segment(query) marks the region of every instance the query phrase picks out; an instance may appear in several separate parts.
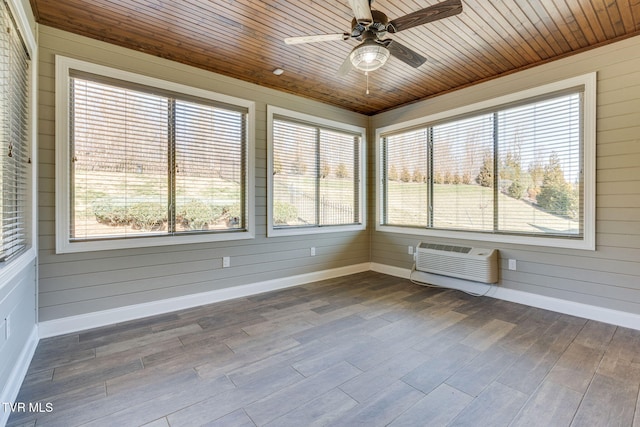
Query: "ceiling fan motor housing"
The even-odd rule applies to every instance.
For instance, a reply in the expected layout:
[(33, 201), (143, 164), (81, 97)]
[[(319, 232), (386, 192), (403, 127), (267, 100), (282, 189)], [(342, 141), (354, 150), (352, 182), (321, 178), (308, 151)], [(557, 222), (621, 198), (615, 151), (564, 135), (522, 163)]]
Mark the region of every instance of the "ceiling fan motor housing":
[(354, 18), (351, 24), (352, 29), (351, 36), (359, 41), (363, 40), (363, 34), (368, 31), (371, 31), (377, 35), (377, 37), (384, 37), (387, 31), (388, 21), (389, 23), (388, 17), (382, 12), (375, 10), (370, 10), (373, 18), (373, 22), (366, 26), (360, 23)]

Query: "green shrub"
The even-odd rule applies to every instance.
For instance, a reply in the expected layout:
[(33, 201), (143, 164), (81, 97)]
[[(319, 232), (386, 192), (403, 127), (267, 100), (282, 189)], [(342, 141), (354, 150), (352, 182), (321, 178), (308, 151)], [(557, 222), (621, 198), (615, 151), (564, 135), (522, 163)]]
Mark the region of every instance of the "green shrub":
[(241, 205), (238, 203), (222, 207), (222, 210), (218, 220), (226, 220), (227, 227), (232, 227), (240, 225), (242, 216)]
[(275, 201), (273, 208), (273, 217), (274, 223), (279, 225), (286, 224), (297, 219), (298, 217), (298, 213), (297, 208), (293, 205), (285, 202)]
[(552, 153), (549, 158), (549, 162), (544, 168), (543, 183), (537, 198), (538, 205), (549, 212), (558, 215), (569, 216), (571, 217), (575, 215), (578, 203), (578, 197), (571, 184), (565, 181), (564, 175), (559, 157), (556, 153)]
[(185, 228), (193, 230), (199, 230), (208, 229), (208, 226), (213, 223), (214, 215), (214, 211), (211, 206), (208, 205), (200, 200), (193, 199), (182, 206), (177, 214), (177, 219)]
[(122, 206), (115, 205), (109, 198), (101, 198), (92, 203), (92, 209), (97, 221), (102, 224), (113, 226), (125, 225), (129, 223), (129, 220), (126, 208)]
[(141, 202), (133, 205), (129, 210), (129, 217), (132, 228), (147, 231), (159, 230), (163, 228), (167, 215), (167, 209), (165, 205), (153, 202)]
[(511, 197), (518, 200), (522, 198), (524, 194), (525, 190), (524, 186), (518, 181), (513, 181), (507, 190), (507, 194)]
[(553, 214), (572, 217), (575, 215), (578, 203), (578, 198), (575, 192), (569, 183), (556, 183), (554, 184), (544, 185), (537, 196), (537, 204), (548, 212)]

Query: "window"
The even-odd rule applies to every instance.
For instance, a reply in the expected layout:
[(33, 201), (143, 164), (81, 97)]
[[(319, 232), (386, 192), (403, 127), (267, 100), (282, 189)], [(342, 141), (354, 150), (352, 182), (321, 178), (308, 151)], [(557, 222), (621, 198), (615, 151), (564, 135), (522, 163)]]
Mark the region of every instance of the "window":
[(29, 221), (27, 213), (28, 197), (30, 196), (29, 185), (30, 164), (28, 120), (29, 102), (29, 56), (6, 3), (2, 2), (0, 8), (2, 27), (0, 40), (2, 57), (0, 74), (2, 81), (1, 111), (2, 123), (0, 130), (1, 149), (0, 176), (2, 191), (0, 206), (2, 222), (2, 230), (0, 234), (0, 262), (7, 262), (15, 258), (25, 250), (27, 245), (27, 229)]
[(594, 76), (585, 76), (533, 90), (410, 123), (379, 130), (379, 168), (381, 180), (378, 229), (447, 237), (593, 249), (594, 149), (593, 133)]
[(353, 126), (321, 119), (269, 106), (269, 148), (270, 160), (269, 235), (296, 234), (363, 229), (363, 143), (364, 129)]
[(58, 171), (65, 182), (62, 194), (67, 195), (67, 201), (59, 199), (58, 208), (64, 220), (58, 222), (65, 240), (59, 241), (58, 252), (219, 240), (250, 237), (251, 216), (249, 202), (250, 142), (248, 121), (252, 104), (206, 92), (64, 58), (58, 58), (60, 87), (63, 96), (58, 106), (64, 111), (67, 133), (58, 139), (63, 157)]

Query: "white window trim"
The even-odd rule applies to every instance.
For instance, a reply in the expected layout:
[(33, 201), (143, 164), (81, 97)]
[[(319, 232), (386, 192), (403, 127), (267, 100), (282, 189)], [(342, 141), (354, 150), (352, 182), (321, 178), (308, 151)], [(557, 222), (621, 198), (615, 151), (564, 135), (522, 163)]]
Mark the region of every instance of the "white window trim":
[[(62, 56), (56, 56), (56, 229), (56, 253), (70, 253), (101, 250), (135, 248), (170, 245), (248, 239), (254, 238), (255, 234), (255, 106), (254, 102), (185, 85)], [(70, 93), (69, 80), (70, 70), (77, 70), (193, 96), (247, 108), (247, 176), (245, 194), (247, 210), (247, 229), (243, 231), (162, 236), (155, 236), (121, 239), (71, 242), (69, 229), (70, 211), (69, 188), (70, 184), (69, 163), (70, 154), (69, 133), (69, 101)]]
[(30, 92), (29, 96), (28, 127), (29, 150), (31, 161), (31, 170), (27, 179), (27, 202), (25, 208), (26, 217), (25, 222), (28, 228), (26, 232), (27, 250), (9, 262), (0, 267), (0, 291), (4, 291), (4, 286), (11, 286), (16, 277), (37, 258), (37, 238), (35, 233), (37, 229), (37, 166), (38, 162), (37, 151), (38, 119), (37, 115), (38, 107), (38, 51), (36, 39), (33, 28), (31, 28), (28, 13), (24, 8), (24, 2), (17, 0), (8, 0), (7, 3), (22, 37), (30, 57), (29, 72), (29, 78)]
[[(267, 237), (315, 234), (337, 232), (357, 231), (366, 229), (366, 169), (366, 128), (310, 115), (274, 106), (268, 105), (267, 110), (267, 226)], [(360, 224), (280, 228), (275, 228), (273, 222), (273, 127), (274, 115), (282, 116), (316, 125), (358, 134), (360, 138), (359, 167), (360, 172), (359, 193), (359, 200)]]
[[(595, 180), (596, 142), (596, 94), (597, 74), (594, 72), (575, 77), (458, 108), (379, 128), (375, 131), (376, 152), (376, 231), (425, 236), (430, 237), (459, 239), (488, 242), (528, 245), (585, 250), (595, 250), (595, 216), (596, 184)], [(508, 235), (477, 232), (454, 231), (392, 226), (382, 224), (384, 206), (382, 202), (384, 187), (382, 182), (381, 135), (424, 125), (445, 119), (558, 91), (584, 85), (583, 122), (583, 151), (584, 183), (583, 218), (584, 234), (582, 239)]]

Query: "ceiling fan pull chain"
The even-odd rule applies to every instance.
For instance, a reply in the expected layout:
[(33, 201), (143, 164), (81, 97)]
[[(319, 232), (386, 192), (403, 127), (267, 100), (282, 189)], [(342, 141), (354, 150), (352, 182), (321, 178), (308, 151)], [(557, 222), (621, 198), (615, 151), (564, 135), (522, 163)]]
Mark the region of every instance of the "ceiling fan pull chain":
[(366, 95), (369, 95), (369, 76), (368, 71), (365, 71), (366, 81)]

